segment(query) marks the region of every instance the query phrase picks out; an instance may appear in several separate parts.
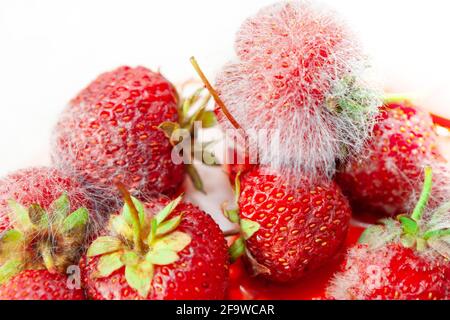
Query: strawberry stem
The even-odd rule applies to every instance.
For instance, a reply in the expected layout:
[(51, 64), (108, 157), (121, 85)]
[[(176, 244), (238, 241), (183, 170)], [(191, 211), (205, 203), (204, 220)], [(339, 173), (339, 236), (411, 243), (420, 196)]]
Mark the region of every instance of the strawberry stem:
[(210, 83), (209, 81), (201, 69), (198, 63), (194, 57), (190, 57), (190, 61), (194, 68), (204, 84), (207, 90), (208, 90), (218, 106), (219, 106), (224, 114), (230, 122), (236, 129), (241, 130), (242, 130), (242, 128), (235, 118), (233, 117), (227, 108), (224, 103), (220, 98), (217, 92)]
[(127, 205), (129, 207), (132, 219), (133, 227), (133, 237), (135, 249), (140, 253), (143, 253), (143, 248), (144, 248), (142, 239), (141, 234), (141, 228), (138, 210), (137, 211), (136, 207), (133, 202), (130, 194), (126, 188), (123, 184), (119, 182), (116, 185), (123, 197), (124, 201)]
[(425, 179), (424, 184), (421, 195), (411, 217), (414, 220), (418, 222), (420, 221), (423, 215), (425, 209), (430, 197), (432, 186), (432, 181), (433, 177), (432, 168), (430, 167), (426, 167), (425, 170)]

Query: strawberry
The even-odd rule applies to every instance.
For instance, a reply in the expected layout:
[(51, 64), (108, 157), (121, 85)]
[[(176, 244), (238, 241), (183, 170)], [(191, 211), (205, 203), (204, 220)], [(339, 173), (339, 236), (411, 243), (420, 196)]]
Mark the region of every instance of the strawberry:
[(177, 105), (178, 100), (176, 90), (161, 74), (153, 72), (143, 67), (120, 67), (112, 71), (102, 74), (72, 100), (63, 112), (54, 131), (53, 160), (56, 165), (79, 176), (82, 181), (88, 184), (108, 189), (115, 179), (126, 182), (129, 189), (138, 195), (147, 196), (151, 191), (171, 192), (176, 190), (184, 178), (184, 167), (180, 164), (174, 164), (171, 158), (172, 145), (158, 127), (166, 121), (175, 122), (179, 119)]
[[(217, 98), (222, 100), (217, 109), (219, 123), (226, 129), (244, 129), (248, 134), (250, 148), (258, 152), (261, 162), (274, 168), (287, 176), (292, 169), (300, 171), (312, 181), (319, 176), (333, 177), (336, 170), (336, 160), (345, 160), (351, 155), (357, 155), (364, 145), (373, 126), (379, 100), (376, 93), (363, 79), (367, 63), (358, 40), (350, 29), (335, 12), (323, 6), (314, 4), (309, 1), (284, 1), (263, 8), (244, 22), (236, 34), (235, 45), (236, 57), (224, 66), (216, 78)], [(257, 139), (264, 132), (264, 144)], [(234, 121), (229, 121), (231, 113)]]
[(432, 182), (432, 170), (428, 166), (425, 170), (425, 185), (418, 203), (411, 216), (399, 216), (397, 220), (391, 219), (384, 219), (381, 224), (370, 227), (363, 233), (359, 244), (349, 250), (340, 272), (335, 277), (328, 289), (328, 297), (332, 299), (383, 300), (445, 300), (450, 299), (450, 223), (450, 203), (448, 202), (429, 214), (425, 214), (425, 208), (429, 198)]
[(58, 273), (52, 273), (46, 270), (27, 270), (15, 276), (9, 281), (7, 285), (0, 286), (0, 300), (84, 300), (84, 292), (80, 289), (69, 289), (67, 286), (68, 279), (65, 275)]
[(0, 180), (0, 233), (5, 230), (9, 229), (11, 223), (9, 217), (10, 208), (8, 204), (8, 200), (13, 200), (28, 208), (33, 204), (38, 204), (45, 210), (49, 209), (52, 203), (64, 194), (66, 194), (72, 208), (84, 207), (89, 208), (92, 206), (85, 196), (85, 191), (76, 180), (69, 177), (57, 169), (44, 167), (36, 167), (17, 171), (1, 179)]
[(398, 101), (400, 102), (389, 103), (382, 107), (377, 123), (374, 129), (372, 139), (360, 158), (348, 163), (338, 175), (337, 180), (344, 192), (358, 211), (369, 210), (387, 216), (393, 216), (407, 212), (411, 209), (408, 205), (411, 201), (411, 196), (421, 192), (417, 187), (423, 179), (423, 166), (431, 162), (438, 161), (442, 158), (437, 146), (437, 138), (432, 120), (429, 114), (407, 101)]
[(82, 294), (80, 290), (67, 287), (68, 278), (65, 271), (70, 267), (78, 263), (86, 233), (90, 215), (85, 207), (72, 208), (68, 194), (62, 194), (59, 198), (53, 201), (46, 209), (38, 203), (33, 203), (27, 207), (13, 199), (8, 200), (9, 229), (0, 233), (0, 299), (82, 299)]
[[(193, 205), (181, 202), (181, 197), (169, 203), (163, 198), (157, 198), (145, 203), (130, 197), (122, 185), (121, 189), (126, 203), (121, 213), (111, 216), (109, 227), (104, 236), (98, 238), (92, 243), (80, 264), (83, 282), (89, 298), (96, 300), (162, 300), (223, 299), (228, 285), (228, 256), (224, 236), (212, 218)], [(161, 205), (166, 205), (160, 211)]]
[(306, 179), (302, 187), (294, 188), (288, 185), (289, 177), (283, 177), (273, 172), (266, 173), (261, 167), (257, 167), (252, 171), (243, 175), (241, 184), (236, 178), (236, 192), (239, 218), (236, 211), (225, 210), (225, 214), (233, 221), (240, 224), (242, 237), (235, 241), (230, 249), (233, 259), (245, 253), (247, 262), (253, 270), (253, 274), (278, 282), (286, 282), (300, 278), (309, 272), (325, 265), (332, 259), (341, 247), (346, 238), (351, 212), (348, 202), (334, 182), (323, 182), (319, 184), (311, 184)]

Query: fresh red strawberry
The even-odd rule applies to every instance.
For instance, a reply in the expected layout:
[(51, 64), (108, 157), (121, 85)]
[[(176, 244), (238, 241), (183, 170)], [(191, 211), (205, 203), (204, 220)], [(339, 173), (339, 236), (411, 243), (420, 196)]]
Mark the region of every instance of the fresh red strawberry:
[(71, 207), (76, 209), (82, 207), (90, 208), (90, 204), (85, 195), (85, 191), (81, 188), (80, 184), (57, 169), (44, 167), (38, 167), (34, 168), (30, 168), (17, 171), (5, 177), (0, 180), (0, 233), (9, 228), (10, 224), (9, 214), (10, 210), (8, 203), (9, 200), (13, 200), (28, 208), (31, 204), (38, 204), (44, 209), (48, 209), (52, 203), (64, 194), (68, 196)]
[(288, 186), (289, 177), (282, 177), (274, 173), (267, 174), (259, 167), (244, 175), (241, 184), (237, 178), (236, 193), (238, 195), (239, 219), (234, 211), (225, 211), (231, 220), (240, 224), (242, 237), (235, 242), (230, 249), (233, 259), (245, 250), (247, 259), (255, 274), (277, 282), (286, 282), (300, 278), (309, 272), (323, 266), (333, 258), (341, 247), (346, 238), (351, 212), (348, 202), (334, 182), (324, 182), (320, 184), (310, 184), (306, 179), (302, 187), (296, 188)]
[(391, 103), (382, 107), (378, 123), (375, 127), (372, 140), (360, 158), (347, 165), (337, 177), (338, 182), (357, 210), (362, 211), (370, 210), (379, 214), (392, 216), (403, 213), (408, 212), (411, 201), (411, 196), (420, 192), (418, 187), (423, 179), (423, 167), (431, 162), (442, 159), (437, 146), (437, 138), (432, 120), (429, 114), (414, 106), (408, 100), (396, 103)]
[(66, 272), (70, 266), (76, 266), (79, 260), (83, 244), (85, 240), (89, 216), (88, 210), (82, 207), (72, 208), (69, 196), (64, 193), (50, 204), (44, 202), (47, 208), (37, 203), (32, 203), (26, 207), (13, 199), (6, 201), (9, 209), (8, 215), (10, 223), (7, 230), (0, 233), (0, 299), (81, 299), (82, 295), (79, 289), (68, 288)]
[[(154, 199), (144, 204), (126, 194), (123, 189), (126, 204), (121, 214), (112, 216), (110, 222), (110, 230), (93, 242), (81, 263), (82, 277), (89, 298), (97, 300), (164, 300), (223, 299), (228, 285), (228, 256), (225, 239), (221, 231), (212, 218), (193, 205), (180, 202), (181, 197), (169, 203), (163, 198)], [(161, 205), (167, 205), (160, 211)]]
[(429, 214), (424, 214), (424, 210), (429, 197), (432, 183), (431, 169), (427, 167), (425, 175), (426, 180), (424, 189), (417, 206), (411, 216), (400, 216), (398, 220), (384, 219), (382, 224), (368, 228), (363, 234), (359, 244), (349, 250), (341, 272), (337, 274), (328, 289), (328, 295), (330, 299), (383, 300), (425, 300), (450, 299), (450, 201)]
[(67, 284), (68, 280), (67, 276), (59, 273), (51, 273), (46, 270), (27, 270), (15, 276), (6, 284), (0, 286), (0, 300), (84, 300), (84, 293), (80, 288), (76, 289), (70, 289)]
[(144, 196), (154, 191), (171, 192), (176, 190), (184, 178), (184, 167), (173, 163), (171, 156), (172, 146), (159, 127), (164, 122), (178, 122), (179, 118), (177, 106), (178, 98), (174, 87), (161, 74), (153, 72), (143, 67), (120, 67), (112, 71), (102, 74), (72, 100), (61, 116), (54, 132), (53, 161), (57, 166), (80, 176), (83, 182), (102, 188), (109, 188), (115, 179), (125, 182), (127, 186), (133, 193)]

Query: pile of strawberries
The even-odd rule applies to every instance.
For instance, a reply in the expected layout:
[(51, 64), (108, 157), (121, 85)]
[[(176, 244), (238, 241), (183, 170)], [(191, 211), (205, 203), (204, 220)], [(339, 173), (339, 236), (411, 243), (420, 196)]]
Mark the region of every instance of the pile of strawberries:
[[(289, 286), (341, 260), (341, 268), (330, 281), (323, 299), (450, 299), (450, 170), (438, 147), (438, 139), (431, 116), (404, 97), (383, 100), (362, 77), (363, 56), (351, 33), (333, 12), (305, 1), (296, 1), (270, 5), (245, 22), (236, 39), (236, 58), (221, 71), (216, 82), (217, 92), (193, 58), (192, 63), (216, 103), (215, 112), (208, 111), (201, 90), (182, 100), (174, 86), (160, 74), (142, 67), (121, 67), (101, 75), (72, 99), (60, 116), (52, 135), (52, 166), (19, 170), (0, 180), (0, 299), (69, 300), (155, 300), (226, 299), (230, 285), (230, 264), (238, 261), (246, 266), (245, 276)], [(174, 152), (184, 140), (179, 131), (191, 133), (199, 120), (205, 128), (216, 125), (215, 115), (222, 128), (238, 128), (247, 143), (251, 130), (267, 130), (270, 148), (244, 144), (229, 152), (245, 161), (223, 165), (236, 192), (233, 203), (223, 203), (223, 213), (236, 227), (234, 233), (225, 235), (213, 219), (198, 207), (183, 200), (181, 184), (188, 175), (198, 190), (205, 191), (195, 166), (174, 160)], [(346, 241), (352, 219), (369, 222), (359, 242), (345, 251)], [(273, 154), (275, 134), (279, 134), (279, 158)]]

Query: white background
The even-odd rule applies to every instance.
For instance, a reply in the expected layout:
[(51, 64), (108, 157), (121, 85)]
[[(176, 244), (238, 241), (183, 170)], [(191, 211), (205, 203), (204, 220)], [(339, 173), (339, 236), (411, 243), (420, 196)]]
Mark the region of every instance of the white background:
[[(274, 2), (270, 0), (198, 0), (122, 1), (0, 0), (0, 175), (17, 168), (48, 163), (48, 142), (52, 125), (58, 113), (68, 100), (100, 73), (124, 64), (133, 65), (141, 64), (155, 69), (159, 67), (170, 80), (177, 82), (195, 76), (187, 59), (194, 54), (212, 79), (221, 65), (233, 55), (233, 36), (243, 19), (263, 5)], [(426, 107), (450, 117), (450, 35), (450, 2), (444, 0), (410, 1), (404, 0), (330, 0), (331, 5), (343, 14), (359, 33), (387, 88), (398, 91), (413, 91), (419, 94)]]

